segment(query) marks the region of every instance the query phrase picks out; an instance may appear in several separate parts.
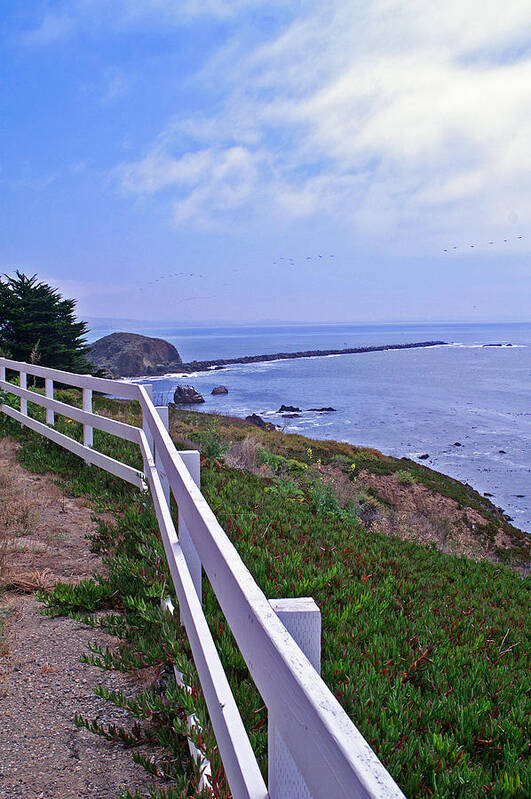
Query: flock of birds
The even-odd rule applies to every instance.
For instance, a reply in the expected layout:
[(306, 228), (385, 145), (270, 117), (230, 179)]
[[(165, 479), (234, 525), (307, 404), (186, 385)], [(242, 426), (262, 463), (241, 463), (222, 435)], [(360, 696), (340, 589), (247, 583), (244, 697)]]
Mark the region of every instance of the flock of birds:
[[(161, 275), (147, 282), (137, 285), (137, 290), (142, 291), (146, 289), (153, 288), (164, 282), (178, 278), (182, 281), (191, 278), (205, 279), (206, 275), (195, 272), (174, 272)], [(279, 256), (273, 262), (275, 265), (283, 262), (290, 268), (294, 267), (296, 263), (295, 258), (286, 256)], [(302, 262), (311, 261), (319, 261), (319, 259), (328, 258), (332, 259), (336, 257), (333, 253), (328, 256), (320, 254), (312, 256), (305, 256)], [(182, 302), (208, 298), (203, 296), (180, 297), (179, 301)], [(235, 274), (243, 270), (234, 267), (231, 272), (235, 278)], [(221, 287), (230, 286), (230, 282), (221, 283)]]
[(146, 287), (151, 287), (155, 285), (155, 283), (173, 278), (180, 277), (194, 277), (205, 278), (205, 275), (196, 273), (176, 272), (178, 273), (169, 273), (165, 275), (161, 275), (153, 280), (142, 285)]
[[(161, 282), (177, 278), (185, 279), (192, 278), (205, 279), (206, 275), (195, 272), (174, 272), (161, 275), (148, 282), (138, 286), (138, 290), (141, 291), (147, 288), (152, 288)], [(334, 259), (336, 255), (332, 254), (327, 255), (319, 254), (317, 255), (309, 255), (297, 260), (291, 256), (277, 256), (277, 259), (272, 261), (273, 265), (277, 265), (281, 264), (290, 268), (294, 268), (297, 263), (304, 264), (311, 261), (318, 262), (324, 259)], [(461, 250), (466, 247), (472, 249), (482, 245), (471, 244), (467, 245), (455, 245), (443, 249), (442, 253), (450, 253), (453, 251)], [(196, 300), (209, 298), (204, 296), (191, 296), (191, 297), (180, 298), (180, 302)], [(511, 238), (502, 239), (505, 245), (514, 240), (519, 240), (525, 238), (524, 234)], [(489, 241), (488, 245), (492, 246), (502, 242)], [(232, 269), (231, 273), (239, 273), (242, 269)], [(231, 282), (224, 282), (221, 287), (229, 286)]]
[[(280, 256), (277, 260), (272, 261), (275, 265), (280, 263), (280, 261), (284, 261), (288, 263), (290, 267), (295, 266), (296, 260), (292, 257), (288, 257)], [(319, 260), (328, 257), (320, 254), (316, 256), (306, 256), (303, 261)], [(327, 258), (333, 258), (336, 256), (332, 254)]]
[[(448, 248), (444, 248), (442, 251), (443, 253), (447, 253), (461, 248), (457, 244), (453, 246)], [(503, 239), (503, 243), (507, 244), (512, 240), (508, 238)], [(494, 245), (500, 242), (490, 241), (487, 243), (490, 245)], [(514, 238), (519, 239), (523, 239), (524, 237), (523, 235), (519, 235)], [(479, 245), (471, 244), (467, 247), (474, 248)], [(466, 245), (461, 245), (464, 246)]]

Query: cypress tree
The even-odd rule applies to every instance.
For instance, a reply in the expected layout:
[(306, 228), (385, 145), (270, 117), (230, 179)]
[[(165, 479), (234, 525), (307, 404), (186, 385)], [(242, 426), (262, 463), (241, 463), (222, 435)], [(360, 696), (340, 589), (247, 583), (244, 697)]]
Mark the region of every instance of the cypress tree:
[(44, 282), (38, 282), (36, 274), (29, 277), (17, 270), (15, 277), (5, 276), (4, 280), (0, 279), (0, 348), (5, 355), (15, 360), (36, 363), (40, 365), (77, 373), (91, 373), (92, 366), (85, 356), (89, 349), (86, 343), (87, 324), (77, 320), (75, 314), (76, 300), (64, 299), (57, 289)]

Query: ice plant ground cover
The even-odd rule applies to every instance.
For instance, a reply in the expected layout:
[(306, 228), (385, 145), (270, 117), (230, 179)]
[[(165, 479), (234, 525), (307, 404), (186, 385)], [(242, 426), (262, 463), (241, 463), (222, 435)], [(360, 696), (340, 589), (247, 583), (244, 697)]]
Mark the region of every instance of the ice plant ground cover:
[[(270, 466), (267, 478), (228, 466), (212, 457), (202, 471), (202, 490), (221, 523), (267, 597), (313, 596), (321, 608), (323, 625), (322, 676), (408, 797), (524, 797), (530, 794), (526, 697), (529, 687), (529, 581), (505, 566), (458, 557), (365, 529), (353, 511), (339, 506), (333, 495), (312, 481), (291, 479), (275, 467), (275, 457), (291, 461), (291, 474), (308, 472), (312, 460), (342, 456), (341, 444), (312, 451), (312, 441), (294, 451), (290, 436), (282, 456), (280, 433), (272, 433), (270, 446), (261, 456)], [(123, 741), (148, 768), (176, 780), (167, 796), (198, 796), (184, 741), (183, 710), (192, 710), (204, 721), (204, 735), (196, 740), (212, 760), (216, 795), (228, 795), (194, 672), (186, 660), (188, 650), (180, 628), (161, 613), (160, 596), (172, 593), (150, 500), (130, 488), (8, 420), (1, 420), (0, 435), (15, 435), (22, 443), (20, 460), (28, 469), (57, 472), (73, 493), (86, 495), (99, 507), (114, 511), (118, 526), (102, 527), (91, 545), (106, 555), (110, 574), (76, 586), (58, 585), (45, 599), (46, 612), (81, 614), (88, 623), (105, 626), (122, 640), (120, 650), (90, 652), (86, 658), (103, 666), (159, 672), (157, 684), (134, 697), (113, 695), (109, 699), (129, 708), (137, 720), (125, 730), (105, 729), (91, 719), (76, 720), (112, 740)], [(257, 756), (266, 771), (266, 712), (207, 583), (204, 599), (208, 619)], [(141, 469), (139, 454), (133, 446), (96, 432), (94, 446)], [(171, 680), (163, 690), (160, 676), (171, 662), (177, 663), (194, 688), (191, 697), (178, 690)], [(195, 432), (183, 415), (180, 434), (199, 439), (211, 422), (207, 416), (194, 422)], [(135, 421), (135, 406), (104, 401), (100, 407)], [(80, 426), (57, 417), (58, 429), (79, 437)], [(179, 415), (175, 417), (171, 433), (179, 435)]]

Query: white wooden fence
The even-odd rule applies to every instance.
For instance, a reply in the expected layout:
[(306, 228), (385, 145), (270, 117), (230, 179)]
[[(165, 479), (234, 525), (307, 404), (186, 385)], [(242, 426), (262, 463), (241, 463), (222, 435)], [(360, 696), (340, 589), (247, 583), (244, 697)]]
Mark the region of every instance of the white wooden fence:
[[(151, 400), (151, 387), (75, 374), (0, 358), (0, 390), (20, 397), (20, 411), (2, 403), (2, 412), (93, 464), (143, 489), (149, 485), (179, 606), (228, 781), (235, 799), (377, 799), (405, 797), (318, 674), (320, 661), (320, 613), (312, 599), (266, 599), (200, 492), (197, 453), (178, 453), (169, 435), (162, 410), (155, 408)], [(268, 709), (269, 787), (264, 783), (201, 606), (201, 568), (204, 568), (253, 679)], [(143, 416), (142, 429), (95, 414), (92, 410), (92, 391), (139, 401)], [(93, 449), (93, 428), (140, 445), (145, 469), (142, 473)], [(54, 382), (81, 388), (83, 395), (83, 410), (54, 400)], [(53, 428), (55, 413), (83, 423), (83, 445)], [(27, 389), (27, 374), (45, 379), (45, 396)], [(28, 416), (28, 401), (46, 408), (46, 425)], [(168, 505), (171, 490), (179, 510), (179, 536), (175, 528)], [(18, 374), (18, 385), (6, 381), (6, 368)], [(194, 461), (195, 476), (187, 469)]]

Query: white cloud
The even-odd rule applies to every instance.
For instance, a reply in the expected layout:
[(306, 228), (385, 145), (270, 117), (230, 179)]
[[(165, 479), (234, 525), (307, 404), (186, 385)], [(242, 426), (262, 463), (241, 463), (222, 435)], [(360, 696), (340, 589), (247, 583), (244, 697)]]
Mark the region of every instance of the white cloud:
[(502, 8), (493, 0), (430, 2), (426, 0), (376, 0), (357, 3), (306, 3), (291, 24), (257, 48), (246, 50), (245, 41), (227, 47), (198, 78), (198, 88), (215, 80), (224, 105), (211, 114), (175, 117), (144, 157), (121, 167), (119, 173), (126, 191), (155, 193), (165, 189), (177, 224), (203, 225), (231, 215), (262, 218), (264, 213), (275, 214), (279, 220), (316, 215), (328, 217), (375, 241), (390, 241), (432, 248), (448, 238), (489, 238), (511, 232), (516, 217), (521, 228), (531, 224), (531, 58), (529, 54), (531, 11), (527, 1), (508, 0)]

